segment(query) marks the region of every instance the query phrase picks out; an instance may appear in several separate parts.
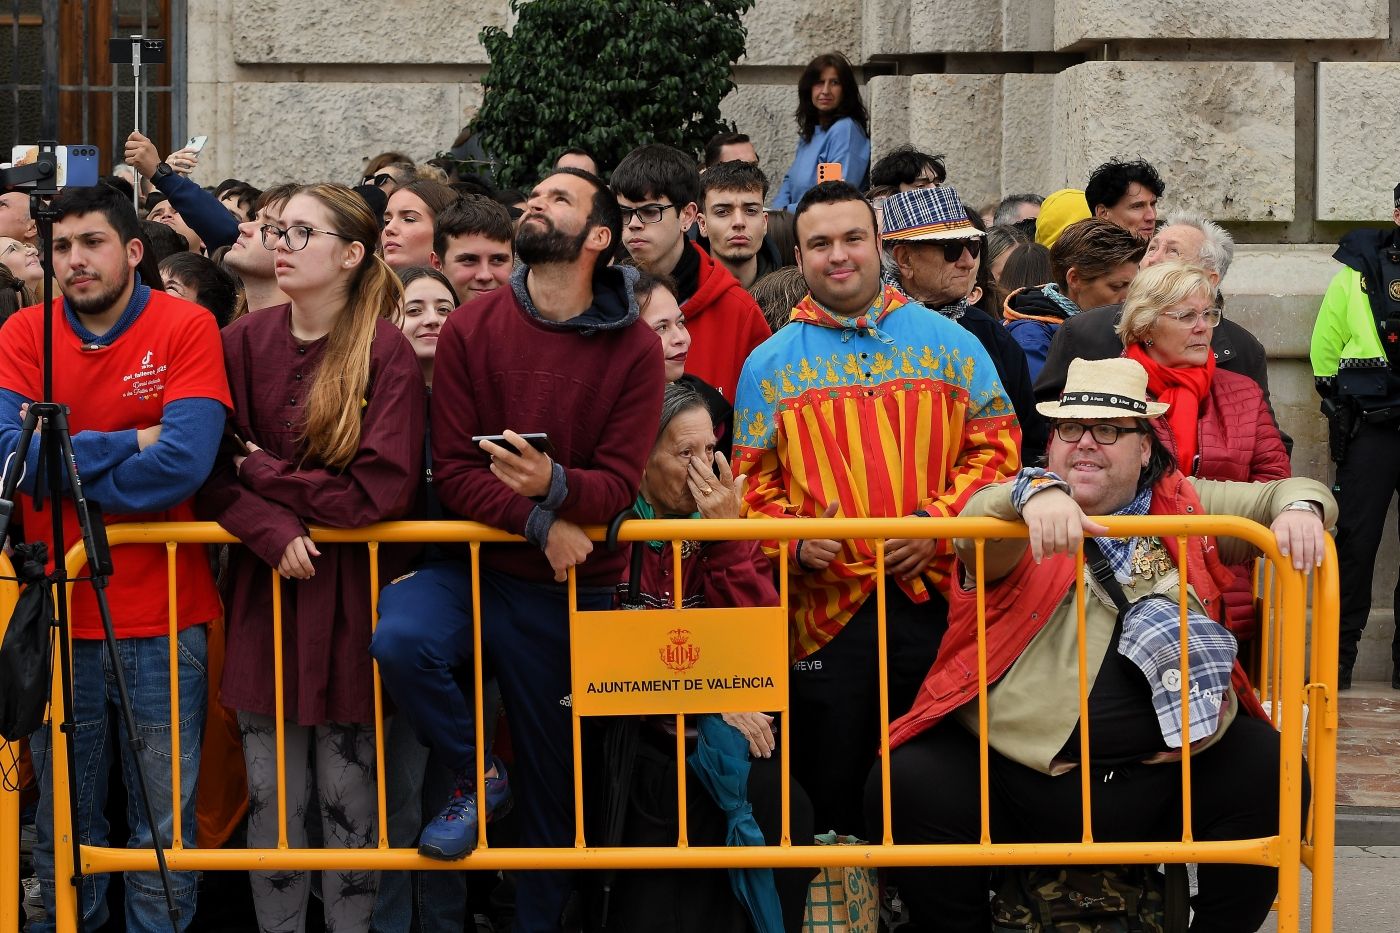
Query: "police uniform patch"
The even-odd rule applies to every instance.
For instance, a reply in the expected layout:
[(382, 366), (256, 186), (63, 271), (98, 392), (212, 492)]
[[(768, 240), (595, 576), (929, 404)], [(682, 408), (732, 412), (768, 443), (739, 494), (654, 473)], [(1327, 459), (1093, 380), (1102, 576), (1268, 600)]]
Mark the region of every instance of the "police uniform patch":
[(1390, 281), (1388, 288), (1389, 297), (1395, 301), (1400, 301), (1400, 279)]

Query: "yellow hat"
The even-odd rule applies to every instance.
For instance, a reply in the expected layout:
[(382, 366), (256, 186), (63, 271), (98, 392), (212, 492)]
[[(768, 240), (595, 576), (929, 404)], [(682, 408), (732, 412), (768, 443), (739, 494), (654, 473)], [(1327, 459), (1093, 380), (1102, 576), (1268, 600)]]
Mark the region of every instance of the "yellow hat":
[(1048, 248), (1052, 246), (1067, 226), (1092, 217), (1084, 191), (1077, 189), (1062, 189), (1048, 196), (1042, 204), (1036, 223), (1036, 242)]

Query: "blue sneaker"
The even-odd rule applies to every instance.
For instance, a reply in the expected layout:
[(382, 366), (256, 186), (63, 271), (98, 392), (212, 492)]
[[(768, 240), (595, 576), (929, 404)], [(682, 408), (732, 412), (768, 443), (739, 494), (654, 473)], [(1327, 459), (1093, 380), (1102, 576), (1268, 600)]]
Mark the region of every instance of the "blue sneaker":
[[(441, 860), (455, 860), (467, 856), (477, 844), (478, 827), (474, 773), (463, 772), (459, 775), (447, 805), (423, 830), (420, 837), (419, 854)], [(508, 776), (501, 761), (492, 755), (487, 770), (494, 766), (497, 775), (486, 777), (486, 799), (484, 809), (487, 822), (504, 817), (509, 812), (513, 802)]]

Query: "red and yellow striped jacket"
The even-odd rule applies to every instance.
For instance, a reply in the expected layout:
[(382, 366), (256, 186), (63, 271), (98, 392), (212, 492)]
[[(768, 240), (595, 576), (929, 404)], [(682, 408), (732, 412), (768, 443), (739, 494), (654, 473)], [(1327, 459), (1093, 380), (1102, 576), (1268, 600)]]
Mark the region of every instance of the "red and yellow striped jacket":
[[(736, 397), (734, 454), (737, 472), (747, 473), (746, 514), (767, 517), (809, 517), (821, 515), (832, 502), (843, 517), (955, 516), (976, 489), (1014, 474), (1020, 467), (1020, 429), (991, 359), (977, 340), (957, 324), (887, 287), (869, 313), (855, 320), (834, 317), (808, 296), (794, 310), (793, 322), (753, 351), (743, 369)], [(791, 545), (793, 658), (800, 659), (819, 649), (834, 637), (876, 587), (874, 541), (844, 541), (841, 554), (822, 572), (799, 571)], [(950, 545), (941, 541), (934, 560), (919, 577), (898, 584), (916, 603), (928, 600), (930, 584), (946, 594), (954, 560)], [(776, 543), (765, 548), (776, 559)]]

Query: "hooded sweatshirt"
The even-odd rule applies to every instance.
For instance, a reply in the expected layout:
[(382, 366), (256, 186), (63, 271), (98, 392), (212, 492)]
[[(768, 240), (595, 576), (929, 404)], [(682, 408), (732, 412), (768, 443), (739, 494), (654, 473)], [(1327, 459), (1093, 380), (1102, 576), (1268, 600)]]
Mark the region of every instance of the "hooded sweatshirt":
[(1045, 363), (1051, 343), (1061, 324), (1080, 310), (1072, 301), (1060, 292), (1057, 285), (1051, 283), (1046, 285), (1019, 289), (1009, 294), (1002, 309), (1005, 326), (1025, 353), (1032, 383), (1037, 378)]
[(694, 293), (687, 296), (681, 266), (689, 265), (684, 257), (674, 273), (681, 284), (682, 309), (692, 340), (685, 370), (716, 388), (732, 405), (741, 369), (751, 351), (771, 335), (771, 331), (757, 303), (732, 274), (695, 243), (690, 245), (698, 256), (698, 271)]
[[(450, 316), (439, 337), (432, 402), (434, 484), (445, 511), (529, 538), (529, 544), (488, 544), (482, 548), (482, 565), (529, 581), (553, 582), (553, 570), (541, 549), (555, 516), (580, 525), (605, 524), (637, 499), (642, 472), (658, 430), (665, 366), (654, 331), (638, 322), (638, 309), (632, 291), (635, 269), (604, 267), (593, 279), (593, 302), (584, 313), (562, 324), (546, 320), (537, 311), (526, 284), (528, 268), (522, 265), (514, 272), (510, 285), (479, 299), (472, 314)], [(547, 433), (553, 447), (554, 481), (544, 501), (516, 494), (490, 471), (490, 459), (471, 438), (478, 435), (499, 434), (506, 430)], [(581, 584), (612, 586), (620, 579), (627, 554), (596, 547), (578, 573)]]

